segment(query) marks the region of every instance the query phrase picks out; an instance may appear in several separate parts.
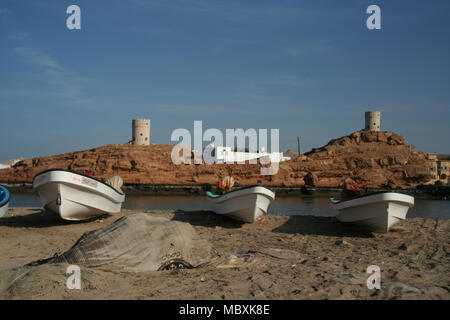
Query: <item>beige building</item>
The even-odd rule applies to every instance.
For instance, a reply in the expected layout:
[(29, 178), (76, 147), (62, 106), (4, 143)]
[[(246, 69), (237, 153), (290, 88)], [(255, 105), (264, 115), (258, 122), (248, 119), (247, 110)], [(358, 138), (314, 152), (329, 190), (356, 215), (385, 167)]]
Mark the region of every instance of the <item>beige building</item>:
[(428, 159), (428, 167), (429, 171), (432, 176), (432, 181), (430, 182), (437, 183), (435, 182), (441, 183), (444, 185), (448, 185), (450, 180), (448, 178), (450, 171), (450, 155), (436, 154), (428, 154), (427, 161)]
[(368, 131), (380, 131), (381, 113), (380, 111), (368, 111), (366, 112), (365, 113), (365, 130)]
[(131, 142), (136, 145), (149, 145), (150, 143), (150, 127), (151, 123), (150, 119), (133, 119), (132, 122), (132, 140)]

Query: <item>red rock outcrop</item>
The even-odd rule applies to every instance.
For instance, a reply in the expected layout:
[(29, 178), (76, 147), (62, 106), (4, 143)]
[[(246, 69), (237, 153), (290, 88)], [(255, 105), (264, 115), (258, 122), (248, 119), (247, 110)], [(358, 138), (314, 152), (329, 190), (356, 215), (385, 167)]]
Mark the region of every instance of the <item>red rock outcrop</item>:
[(406, 144), (403, 136), (390, 132), (379, 132), (359, 131), (329, 142), (326, 146), (315, 149), (302, 156), (295, 156), (294, 152), (290, 161), (282, 162), (277, 173), (272, 176), (260, 175), (261, 164), (226, 164), (174, 165), (171, 160), (172, 145), (137, 146), (129, 144), (109, 145), (88, 150), (57, 155), (24, 160), (11, 168), (0, 171), (0, 183), (30, 183), (35, 175), (41, 171), (53, 168), (67, 169), (82, 173), (88, 172), (98, 179), (106, 179), (114, 175), (120, 175), (126, 184), (161, 184), (180, 185), (217, 184), (220, 177), (233, 173), (238, 185), (250, 185), (259, 183), (269, 186), (293, 187), (307, 184), (316, 187), (338, 187), (344, 178), (351, 177), (363, 187), (376, 188), (392, 188), (413, 186), (415, 184), (427, 182), (431, 177), (428, 172), (425, 153), (413, 151), (414, 146)]

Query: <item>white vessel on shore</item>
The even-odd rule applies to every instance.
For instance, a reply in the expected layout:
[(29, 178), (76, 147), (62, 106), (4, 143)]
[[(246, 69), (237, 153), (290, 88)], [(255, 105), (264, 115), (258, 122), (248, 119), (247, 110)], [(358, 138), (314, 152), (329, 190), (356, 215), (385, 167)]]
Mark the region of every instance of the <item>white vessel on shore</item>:
[(330, 198), (333, 208), (339, 212), (336, 217), (339, 221), (359, 224), (368, 227), (376, 232), (388, 232), (391, 227), (400, 221), (405, 219), (409, 208), (414, 207), (414, 197), (408, 195), (392, 192), (382, 192), (363, 196), (347, 200), (339, 200)]
[(58, 169), (54, 169), (42, 172), (35, 176), (33, 180), (33, 188), (41, 198), (44, 208), (58, 214), (62, 219), (69, 220), (83, 220), (104, 214), (120, 212), (122, 204), (125, 200), (125, 196), (119, 187), (115, 188), (109, 185), (91, 177), (66, 170)]
[(207, 194), (207, 198), (210, 203), (210, 210), (216, 213), (225, 215), (240, 221), (252, 223), (256, 219), (267, 213), (267, 210), (270, 204), (275, 198), (275, 194), (268, 189), (261, 186), (252, 186), (229, 192), (222, 195), (213, 193), (208, 191)]

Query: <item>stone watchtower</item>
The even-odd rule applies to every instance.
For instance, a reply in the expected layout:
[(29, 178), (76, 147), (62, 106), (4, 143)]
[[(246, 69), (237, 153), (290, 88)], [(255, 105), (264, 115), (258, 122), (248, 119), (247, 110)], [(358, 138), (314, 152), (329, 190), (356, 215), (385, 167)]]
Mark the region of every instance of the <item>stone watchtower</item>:
[(132, 122), (132, 143), (136, 145), (149, 145), (150, 143), (150, 123), (151, 123), (150, 119), (133, 119)]
[(365, 113), (365, 131), (380, 131), (380, 118), (381, 114), (380, 111), (368, 111), (366, 112)]

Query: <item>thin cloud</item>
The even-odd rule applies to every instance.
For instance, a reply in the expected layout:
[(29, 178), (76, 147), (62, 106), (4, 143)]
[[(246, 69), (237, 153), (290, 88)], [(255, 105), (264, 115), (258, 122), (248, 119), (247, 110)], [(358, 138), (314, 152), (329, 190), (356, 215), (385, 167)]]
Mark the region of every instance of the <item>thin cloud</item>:
[(0, 8), (0, 15), (6, 15), (10, 13), (12, 12), (8, 9), (4, 8)]
[(26, 32), (18, 32), (9, 36), (9, 39), (15, 41), (28, 41), (30, 38), (28, 33)]
[(134, 33), (141, 33), (151, 35), (166, 35), (172, 33), (172, 30), (168, 28), (164, 27), (156, 26), (131, 26), (126, 29), (126, 30)]
[(17, 53), (22, 57), (28, 62), (35, 66), (53, 70), (58, 70), (63, 71), (64, 69), (55, 59), (44, 53), (28, 47), (17, 47), (13, 50)]
[[(219, 114), (248, 116), (253, 115), (254, 117), (254, 112), (245, 109), (226, 106), (208, 105), (209, 106), (193, 105), (158, 105), (151, 108), (152, 112), (157, 113), (174, 115), (179, 116), (192, 116), (193, 113), (199, 113), (210, 114), (213, 109), (215, 114)], [(145, 106), (145, 109), (148, 109), (148, 106)]]
[(314, 41), (312, 42), (306, 42), (299, 45), (293, 45), (287, 46), (281, 49), (281, 55), (295, 58), (299, 57), (303, 57), (312, 55), (323, 54), (332, 51), (332, 50), (329, 46), (328, 42), (320, 41)]
[(238, 78), (234, 80), (243, 83), (244, 88), (265, 90), (269, 87), (277, 86), (288, 87), (308, 87), (314, 85), (315, 83), (312, 79), (300, 76), (292, 75), (264, 75), (264, 77), (252, 78)]
[(83, 92), (86, 86), (91, 85), (97, 82), (97, 80), (90, 78), (78, 76), (60, 64), (56, 59), (42, 51), (28, 47), (17, 47), (13, 49), (21, 58), (29, 64), (35, 67), (39, 71), (34, 76), (39, 78), (40, 81), (48, 84), (45, 90), (41, 91), (40, 94), (43, 95), (63, 98), (66, 103), (79, 106), (83, 104), (89, 103), (89, 99), (87, 99), (83, 96)]
[(265, 80), (260, 80), (261, 82), (262, 83), (270, 85), (292, 86), (296, 87), (300, 87), (309, 86), (313, 84), (313, 81), (310, 79), (302, 77), (289, 75), (281, 75)]

